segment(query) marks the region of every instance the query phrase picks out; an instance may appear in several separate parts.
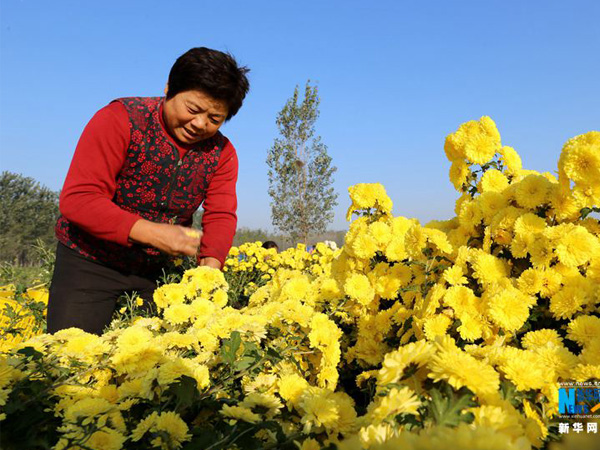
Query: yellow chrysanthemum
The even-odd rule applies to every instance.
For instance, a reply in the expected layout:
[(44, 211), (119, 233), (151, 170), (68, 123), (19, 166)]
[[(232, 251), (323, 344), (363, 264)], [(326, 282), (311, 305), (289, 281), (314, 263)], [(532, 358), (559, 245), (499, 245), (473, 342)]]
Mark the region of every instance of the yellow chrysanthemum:
[(461, 324), (457, 329), (462, 339), (471, 342), (476, 340), (482, 338), (483, 331), (484, 327), (482, 320), (475, 316), (470, 314), (464, 314), (460, 316)]
[(584, 364), (600, 366), (600, 339), (596, 338), (589, 341), (584, 347), (579, 356), (580, 362)]
[(390, 261), (401, 261), (407, 258), (408, 254), (406, 251), (404, 240), (404, 236), (399, 237), (395, 236), (388, 245), (385, 251), (386, 258)]
[(465, 156), (464, 151), (464, 142), (466, 138), (466, 127), (468, 127), (468, 124), (462, 124), (456, 132), (450, 134), (446, 137), (444, 145), (444, 149), (446, 156), (448, 160), (454, 162), (454, 161), (464, 159)]
[(582, 382), (587, 381), (591, 379), (600, 379), (600, 365), (580, 364), (574, 368), (571, 372), (571, 379)]
[(597, 237), (588, 232), (584, 227), (578, 226), (574, 226), (565, 234), (558, 238), (555, 251), (557, 257), (562, 263), (569, 267), (575, 267), (580, 266), (588, 262), (592, 256), (600, 253), (600, 242)]
[(443, 277), (446, 282), (452, 286), (457, 285), (462, 285), (467, 283), (467, 279), (464, 276), (463, 267), (455, 265), (443, 271)]
[(448, 254), (453, 253), (453, 248), (448, 239), (447, 235), (443, 231), (429, 228), (421, 228), (426, 237), (428, 242), (434, 245), (437, 249), (443, 253)]
[(477, 359), (458, 348), (450, 338), (444, 338), (438, 344), (438, 352), (432, 359), (429, 365), (430, 372), (428, 376), (435, 381), (445, 380), (456, 389), (466, 386), (474, 392), (480, 394), (491, 394), (497, 391), (499, 387), (499, 374), (489, 365)]
[(483, 285), (486, 285), (495, 282), (500, 281), (508, 276), (508, 271), (504, 262), (500, 259), (490, 254), (488, 254), (482, 251), (479, 251), (474, 258), (472, 265), (474, 272), (473, 276)]
[(132, 441), (139, 441), (147, 432), (160, 433), (159, 438), (159, 442), (155, 443), (160, 447), (166, 437), (165, 448), (179, 448), (183, 442), (188, 440), (192, 437), (188, 432), (189, 430), (187, 425), (176, 412), (168, 411), (159, 413), (154, 412), (141, 421), (133, 431), (131, 437)]
[(513, 257), (518, 258), (525, 258), (528, 254), (528, 248), (532, 240), (525, 236), (516, 235), (510, 243), (510, 250)]
[(297, 374), (291, 374), (287, 375), (283, 375), (278, 382), (278, 389), (279, 393), (284, 400), (292, 404), (296, 405), (300, 399), (304, 391), (309, 387), (309, 383), (303, 378)]
[(508, 206), (508, 198), (500, 192), (492, 191), (486, 191), (480, 195), (478, 201), (482, 212), (483, 218), (486, 224), (490, 224), (495, 215), (501, 211)]
[(527, 246), (527, 249), (530, 255), (530, 261), (534, 267), (542, 268), (548, 268), (550, 265), (555, 255), (555, 250), (552, 241), (543, 235), (540, 235), (530, 241)]
[(529, 295), (534, 295), (540, 292), (542, 288), (543, 270), (535, 268), (531, 268), (525, 270), (520, 276), (517, 281), (519, 289), (523, 292)]
[(509, 186), (509, 180), (503, 173), (496, 169), (490, 169), (485, 172), (482, 177), (478, 184), (478, 189), (480, 193), (489, 192), (501, 192)]
[(549, 308), (550, 311), (555, 318), (560, 319), (570, 318), (575, 314), (581, 310), (586, 301), (586, 297), (584, 293), (575, 286), (565, 286), (551, 297)]
[(449, 173), (449, 178), (455, 189), (460, 192), (462, 187), (466, 182), (470, 173), (469, 165), (463, 160), (458, 159), (453, 161), (452, 162)]
[(450, 161), (465, 159), (473, 163), (483, 165), (492, 159), (494, 155), (500, 148), (500, 136), (496, 126), (491, 118), (484, 116), (478, 121), (470, 121), (463, 124), (459, 127), (457, 131), (449, 135), (446, 139), (444, 147), (446, 155)]
[(386, 384), (395, 383), (403, 377), (404, 371), (410, 364), (414, 364), (419, 367), (425, 365), (433, 354), (435, 350), (433, 345), (425, 341), (418, 341), (401, 347), (397, 350), (389, 353), (385, 356), (382, 366), (378, 373), (378, 385), (385, 386)]
[(499, 144), (495, 141), (485, 134), (481, 133), (474, 136), (465, 144), (465, 155), (467, 160), (473, 163), (482, 165), (490, 161), (499, 148)]
[(545, 366), (541, 357), (532, 351), (522, 350), (524, 351), (517, 351), (512, 353), (510, 358), (506, 358), (504, 362), (499, 365), (499, 370), (503, 372), (508, 379), (513, 382), (518, 390), (525, 391), (532, 389), (540, 389), (554, 378), (554, 372)]
[(570, 322), (568, 326), (568, 334), (569, 338), (583, 346), (589, 344), (593, 339), (597, 339), (600, 335), (600, 318), (588, 315), (583, 315), (577, 317)]
[(421, 253), (426, 244), (427, 236), (424, 231), (418, 223), (414, 223), (405, 234), (405, 242), (404, 242), (406, 250), (409, 256), (413, 258), (419, 258), (421, 255)]
[(352, 273), (346, 280), (344, 284), (344, 290), (346, 295), (364, 305), (368, 304), (374, 299), (375, 291), (368, 278), (366, 275), (358, 273)]
[(167, 307), (164, 311), (164, 319), (173, 324), (182, 324), (191, 320), (194, 309), (190, 304), (174, 304)]
[(544, 440), (548, 434), (548, 428), (539, 415), (533, 408), (529, 402), (525, 400), (523, 403), (526, 418), (525, 425), (525, 433), (530, 442), (534, 447), (539, 448), (544, 444)]
[(445, 335), (452, 321), (447, 315), (442, 314), (438, 314), (428, 318), (424, 322), (423, 330), (427, 339), (431, 341), (435, 341), (436, 337), (440, 337)]
[(122, 449), (124, 444), (127, 439), (124, 435), (117, 431), (106, 427), (105, 429), (94, 432), (89, 438), (85, 440), (85, 448), (96, 450), (118, 450)]
[(600, 132), (596, 131), (591, 132), (577, 136), (568, 140), (564, 146), (559, 159), (559, 167), (567, 177), (577, 183), (588, 183), (592, 180), (596, 180), (600, 179)]
[(506, 146), (502, 146), (499, 151), (501, 160), (504, 164), (510, 174), (514, 174), (518, 172), (522, 169), (522, 162), (520, 157), (516, 151), (512, 147)]
[(282, 299), (301, 300), (306, 300), (311, 294), (311, 283), (307, 275), (301, 274), (297, 274), (283, 285), (281, 292)]
[(588, 183), (582, 183), (575, 185), (572, 192), (574, 198), (577, 202), (585, 207), (593, 208), (600, 203), (600, 180), (593, 180)]
[(536, 174), (530, 174), (517, 183), (515, 190), (516, 199), (519, 205), (525, 208), (534, 209), (547, 203), (549, 199), (550, 187), (550, 182), (543, 176)]
[(309, 433), (313, 427), (318, 427), (322, 426), (328, 429), (335, 429), (337, 422), (340, 417), (340, 408), (334, 397), (332, 392), (324, 389), (314, 388), (309, 388), (305, 393), (301, 399), (300, 406), (304, 412), (302, 419), (304, 426), (304, 432)]
[(161, 431), (168, 433), (170, 439), (176, 448), (183, 442), (191, 438), (187, 424), (182, 419), (176, 412), (168, 411), (159, 414), (155, 422), (156, 430), (160, 432)]
[(378, 245), (380, 250), (384, 250), (389, 243), (392, 237), (392, 231), (390, 227), (387, 223), (381, 221), (377, 221), (369, 225), (368, 230), (369, 233)]
[(242, 421), (250, 423), (256, 423), (262, 420), (260, 415), (257, 414), (247, 407), (223, 405), (223, 406), (220, 412), (223, 416)]
[(550, 343), (556, 346), (562, 346), (562, 339), (556, 330), (548, 329), (542, 329), (540, 330), (532, 331), (525, 334), (522, 339), (521, 343), (524, 348), (533, 350), (536, 348), (541, 347), (549, 343)]
[(480, 207), (479, 202), (466, 200), (462, 202), (458, 214), (460, 225), (469, 231), (473, 231), (481, 222), (483, 218), (483, 214)]
[(410, 414), (414, 415), (418, 414), (418, 408), (421, 404), (413, 391), (409, 387), (404, 387), (400, 389), (394, 388), (385, 396), (377, 397), (375, 401), (369, 405), (367, 412), (367, 416), (372, 423), (376, 424), (380, 423), (390, 416), (394, 417), (400, 414)]
[(529, 310), (534, 302), (534, 299), (529, 297), (515, 289), (493, 289), (491, 293), (486, 292), (483, 298), (487, 305), (487, 312), (491, 320), (500, 327), (508, 331), (516, 331), (521, 328), (529, 316)]
[(348, 189), (352, 203), (348, 211), (347, 220), (350, 220), (351, 215), (354, 210), (367, 210), (373, 207), (383, 213), (390, 214), (392, 209), (393, 204), (382, 185), (378, 183), (360, 183), (348, 188)]
[(542, 297), (548, 298), (555, 294), (560, 289), (562, 280), (562, 275), (557, 271), (551, 268), (550, 269), (541, 270), (541, 288), (539, 292)]
[(587, 217), (587, 218), (579, 222), (579, 225), (582, 226), (588, 230), (588, 232), (589, 232), (597, 237), (600, 237), (600, 220), (596, 219), (592, 217)]
[(480, 301), (475, 295), (471, 289), (465, 286), (456, 285), (448, 288), (444, 296), (444, 303), (448, 306), (452, 308), (460, 315), (466, 312), (472, 313), (478, 310)]
[(571, 190), (561, 188), (557, 185), (553, 185), (550, 192), (549, 198), (552, 209), (551, 213), (561, 220), (575, 220), (580, 216), (580, 211), (583, 207), (579, 200), (574, 196)]
[(525, 236), (530, 235), (534, 235), (543, 232), (546, 227), (546, 220), (534, 214), (530, 213), (525, 213), (520, 216), (515, 220), (514, 225), (514, 230), (517, 235)]

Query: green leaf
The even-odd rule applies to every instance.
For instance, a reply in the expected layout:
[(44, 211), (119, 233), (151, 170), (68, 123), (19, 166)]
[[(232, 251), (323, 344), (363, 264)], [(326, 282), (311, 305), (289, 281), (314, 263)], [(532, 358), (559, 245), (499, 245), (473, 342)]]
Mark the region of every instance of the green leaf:
[(167, 394), (171, 394), (176, 400), (177, 404), (183, 409), (187, 408), (193, 405), (198, 396), (197, 384), (196, 380), (183, 374), (180, 379), (175, 383), (169, 386), (166, 392)]
[(441, 389), (435, 388), (430, 390), (431, 399), (427, 407), (430, 416), (436, 425), (445, 426), (456, 426), (463, 422), (471, 423), (474, 416), (470, 413), (463, 413), (464, 409), (476, 406), (476, 404), (473, 400), (473, 393), (468, 389), (463, 387), (459, 391), (455, 391), (445, 383)]
[(277, 362), (278, 362), (283, 359), (282, 355), (276, 350), (274, 348), (270, 347), (267, 350), (267, 355), (272, 361)]
[(247, 357), (247, 356), (235, 361), (234, 365), (234, 369), (239, 372), (243, 371), (247, 369), (253, 365), (257, 360), (259, 358)]
[(580, 210), (580, 219), (582, 220), (584, 219), (593, 211), (592, 208), (585, 207)]
[(233, 365), (235, 361), (237, 356), (237, 352), (241, 345), (241, 337), (239, 331), (233, 331), (231, 335), (230, 339), (224, 340), (222, 344), (221, 351), (222, 356), (224, 361), (230, 365)]
[(215, 430), (203, 428), (196, 428), (191, 431), (194, 435), (193, 438), (182, 447), (182, 450), (203, 450), (209, 447), (213, 444), (219, 441), (222, 437), (220, 433), (216, 433)]
[(413, 322), (413, 317), (409, 317), (404, 323), (403, 326), (403, 330), (404, 332), (408, 331), (411, 327)]
[(501, 382), (500, 391), (502, 398), (509, 401), (514, 406), (518, 406), (522, 401), (522, 397), (517, 390), (514, 384), (506, 380)]
[(246, 355), (250, 355), (257, 354), (259, 350), (259, 349), (256, 343), (252, 342), (244, 342), (244, 349), (243, 354)]
[(590, 214), (595, 212), (596, 213), (600, 212), (600, 207), (592, 207), (594, 208), (585, 207), (580, 210), (580, 219), (583, 220), (587, 218)]
[(32, 347), (26, 347), (17, 351), (18, 354), (21, 354), (27, 357), (31, 357), (33, 360), (37, 360), (42, 359), (43, 355), (42, 353), (36, 350)]

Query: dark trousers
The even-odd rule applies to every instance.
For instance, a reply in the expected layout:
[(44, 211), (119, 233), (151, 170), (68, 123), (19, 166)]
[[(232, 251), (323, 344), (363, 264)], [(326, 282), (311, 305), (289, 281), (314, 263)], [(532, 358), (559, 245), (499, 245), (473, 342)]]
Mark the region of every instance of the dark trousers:
[(152, 297), (157, 285), (155, 275), (128, 273), (122, 272), (86, 258), (75, 251), (60, 243), (57, 247), (55, 267), (49, 293), (47, 320), (47, 332), (52, 333), (65, 328), (76, 327), (90, 333), (101, 334), (106, 326), (110, 323), (114, 312), (117, 300), (122, 294), (136, 292), (144, 301), (143, 309), (148, 309), (153, 302)]

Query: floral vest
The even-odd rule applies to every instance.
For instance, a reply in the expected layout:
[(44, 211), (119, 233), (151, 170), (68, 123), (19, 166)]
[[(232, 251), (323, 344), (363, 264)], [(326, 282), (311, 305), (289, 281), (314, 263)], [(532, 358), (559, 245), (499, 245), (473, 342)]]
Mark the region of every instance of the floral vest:
[[(112, 201), (121, 208), (153, 222), (168, 223), (190, 226), (195, 212), (203, 202), (211, 179), (217, 168), (222, 150), (228, 140), (219, 132), (210, 139), (200, 142), (197, 147), (191, 149), (180, 159), (178, 150), (169, 140), (161, 125), (159, 115), (162, 97), (124, 98), (115, 100), (124, 105), (129, 117), (130, 141), (125, 160), (116, 181), (116, 190)], [(61, 215), (54, 230), (59, 241), (87, 258), (127, 272), (146, 273), (156, 273), (173, 258), (153, 248), (136, 244), (127, 247), (95, 237), (82, 230)]]

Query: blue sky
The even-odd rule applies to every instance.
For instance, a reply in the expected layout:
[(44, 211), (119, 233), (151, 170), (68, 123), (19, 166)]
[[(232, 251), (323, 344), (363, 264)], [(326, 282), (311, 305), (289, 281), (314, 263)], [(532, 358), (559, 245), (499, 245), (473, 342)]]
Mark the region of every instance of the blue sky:
[(349, 203), (346, 187), (359, 182), (382, 182), (394, 202), (394, 214), (426, 220), (451, 217), (456, 194), (447, 178), (449, 163), (443, 154), (443, 139), (463, 122), (488, 114), (496, 121), (504, 143), (518, 150), (526, 168), (555, 172), (560, 149), (568, 138), (600, 127), (600, 2), (594, 1), (321, 1), (130, 1), (2, 0), (0, 8), (0, 168), (30, 176), (54, 190), (60, 190), (80, 133), (92, 114), (116, 97), (161, 95), (173, 60), (193, 46), (204, 46), (231, 52), (241, 63), (250, 67), (251, 92), (239, 114), (221, 129), (237, 147), (240, 163), (238, 187), (239, 226), (270, 228), (266, 154), (277, 134), (275, 118), (297, 84), (303, 86), (308, 78), (318, 85), (321, 98), (321, 115), (316, 127), (336, 165), (335, 187), (340, 196), (332, 229), (346, 228), (345, 211)]

